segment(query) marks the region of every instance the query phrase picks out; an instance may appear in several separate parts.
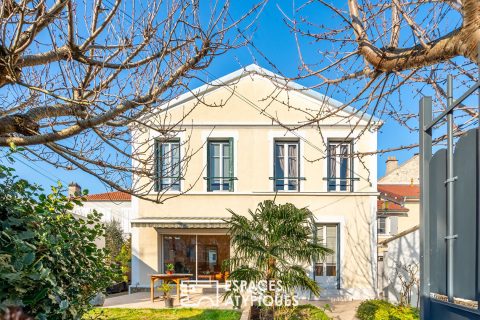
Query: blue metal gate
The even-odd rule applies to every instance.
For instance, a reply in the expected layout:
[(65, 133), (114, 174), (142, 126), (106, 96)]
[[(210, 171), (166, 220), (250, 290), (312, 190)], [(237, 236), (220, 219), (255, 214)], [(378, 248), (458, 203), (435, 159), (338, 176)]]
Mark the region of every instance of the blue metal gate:
[[(452, 77), (449, 75), (447, 91), (448, 99), (447, 110), (432, 120), (432, 97), (423, 97), (420, 102), (420, 173), (421, 195), (420, 251), (421, 279), (421, 318), (453, 320), (466, 319), (480, 320), (479, 302), (480, 298), (480, 141), (480, 128), (472, 129), (464, 134), (455, 145), (453, 131), (454, 123), (453, 110), (480, 87), (480, 80), (458, 99), (454, 101), (452, 95), (453, 88)], [(432, 156), (432, 129), (445, 117), (447, 125), (447, 148), (439, 150)]]

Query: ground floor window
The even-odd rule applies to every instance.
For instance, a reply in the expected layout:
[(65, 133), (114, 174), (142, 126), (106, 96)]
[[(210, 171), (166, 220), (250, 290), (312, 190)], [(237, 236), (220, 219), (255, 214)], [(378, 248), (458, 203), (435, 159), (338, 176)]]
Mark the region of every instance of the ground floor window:
[(319, 277), (320, 280), (327, 280), (333, 286), (338, 286), (339, 272), (339, 224), (318, 224), (316, 237), (318, 243), (332, 250), (333, 253), (325, 256), (321, 261), (316, 261), (314, 270), (315, 277)]
[(223, 262), (230, 257), (230, 238), (226, 235), (163, 235), (163, 269), (165, 272), (167, 264), (173, 264), (175, 268), (175, 273), (190, 273), (194, 275), (195, 279), (212, 280), (224, 280), (228, 276), (222, 269)]
[(377, 233), (380, 235), (386, 235), (387, 233), (387, 217), (378, 217), (377, 222)]

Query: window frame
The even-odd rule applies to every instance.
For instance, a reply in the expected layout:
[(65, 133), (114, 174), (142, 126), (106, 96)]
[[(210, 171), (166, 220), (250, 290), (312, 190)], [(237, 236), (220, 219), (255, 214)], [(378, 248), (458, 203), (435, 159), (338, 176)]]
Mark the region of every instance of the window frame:
[[(313, 273), (314, 279), (319, 278), (335, 277), (337, 289), (340, 289), (341, 279), (341, 260), (340, 262), (341, 256), (340, 252), (341, 250), (341, 223), (315, 223), (315, 233), (314, 240), (315, 238), (315, 243), (319, 244), (319, 243), (326, 247), (326, 236), (322, 239), (318, 239), (318, 231), (322, 226), (326, 227), (331, 226), (330, 227), (334, 226), (336, 229), (336, 235), (335, 258), (336, 256), (335, 262), (336, 272), (335, 276), (329, 276), (325, 275), (327, 272), (327, 264), (329, 264), (325, 261), (314, 261)], [(316, 275), (316, 268), (318, 264), (322, 264), (322, 272), (324, 275)], [(324, 234), (326, 234), (326, 228), (324, 230)]]
[[(155, 157), (154, 161), (155, 177), (155, 182), (154, 186), (155, 192), (168, 191), (181, 192), (182, 188), (181, 179), (182, 181), (182, 171), (181, 164), (182, 160), (181, 155), (181, 142), (180, 138), (176, 138), (168, 139), (163, 141), (157, 138), (156, 137), (154, 147)], [(162, 167), (163, 162), (163, 158), (161, 153), (162, 149), (162, 145), (169, 145), (170, 151), (171, 152), (173, 144), (178, 144), (178, 177), (172, 176), (163, 176)], [(168, 184), (167, 183), (163, 183), (164, 179), (169, 179), (170, 181), (167, 187), (161, 187)], [(174, 188), (178, 184), (178, 189)], [(175, 182), (174, 178), (177, 178), (177, 181)], [(173, 152), (170, 156), (173, 157)]]
[[(207, 181), (207, 192), (234, 192), (234, 182), (236, 179), (235, 175), (234, 146), (234, 139), (230, 137), (231, 138), (211, 138), (207, 139), (207, 177), (205, 178)], [(220, 151), (219, 160), (220, 158), (219, 168), (221, 173), (218, 177), (212, 177), (211, 159), (213, 159), (212, 150), (211, 145), (216, 143), (221, 144)], [(228, 175), (225, 175), (224, 168), (224, 164), (223, 145), (228, 143), (229, 147), (229, 171)], [(219, 183), (220, 189), (215, 191), (213, 188), (213, 181), (217, 178), (222, 182)], [(223, 189), (224, 187), (225, 181), (228, 181), (228, 189)]]
[[(352, 139), (344, 140), (346, 139), (328, 139), (327, 144), (327, 178), (324, 179), (327, 181), (327, 192), (354, 192), (354, 181), (359, 180), (356, 178), (354, 178), (354, 157), (350, 155), (352, 155), (354, 151), (354, 145)], [(332, 159), (331, 152), (331, 144), (335, 144), (336, 151), (342, 145), (348, 145), (348, 163), (347, 176), (345, 179), (341, 179), (341, 165), (336, 166), (336, 171), (335, 176), (332, 177), (331, 172), (331, 163)], [(346, 185), (345, 190), (341, 190), (342, 186), (340, 184), (342, 180), (345, 180)], [(336, 152), (335, 155), (335, 161), (337, 161), (340, 153)], [(334, 184), (334, 189), (331, 189), (331, 181), (333, 177)]]
[[(301, 177), (301, 158), (300, 141), (297, 139), (274, 139), (273, 144), (273, 192), (300, 192), (301, 189), (300, 182), (305, 179)], [(289, 178), (290, 173), (288, 163), (289, 158), (288, 153), (288, 146), (296, 144), (297, 150), (297, 176), (293, 178)], [(287, 170), (284, 170), (283, 178), (277, 178), (276, 165), (277, 156), (276, 152), (278, 143), (284, 145), (284, 153), (283, 157), (284, 159), (284, 164)], [(290, 180), (297, 180), (296, 189), (292, 190), (288, 189)], [(281, 180), (279, 179), (283, 179), (283, 185), (284, 189), (278, 189), (277, 184), (277, 180)]]
[[(388, 222), (388, 217), (384, 216), (378, 216), (377, 219), (377, 235), (383, 235), (381, 236), (388, 235), (389, 233), (387, 228)], [(380, 220), (383, 220), (384, 222), (384, 231), (382, 234), (379, 230), (381, 229), (379, 228), (380, 224), (379, 225)]]

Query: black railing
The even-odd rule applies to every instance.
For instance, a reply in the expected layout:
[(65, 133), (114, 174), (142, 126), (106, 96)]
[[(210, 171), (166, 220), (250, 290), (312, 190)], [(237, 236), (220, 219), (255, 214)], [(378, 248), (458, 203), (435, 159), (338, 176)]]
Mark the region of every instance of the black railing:
[[(307, 180), (305, 179), (307, 178), (298, 176), (293, 176), (291, 177), (269, 177), (269, 180), (271, 180), (275, 181), (274, 186), (275, 191), (299, 191), (300, 180), (301, 181)], [(287, 180), (287, 183), (284, 182)], [(283, 183), (278, 183), (281, 182)]]
[[(239, 179), (236, 177), (217, 177), (213, 176), (215, 177), (203, 177), (204, 180), (207, 180), (208, 184), (208, 188), (207, 191), (233, 191), (233, 181)], [(219, 181), (214, 181), (217, 180)]]
[(353, 191), (354, 181), (358, 181), (361, 180), (357, 177), (327, 177), (322, 179), (327, 182), (327, 190), (330, 191), (337, 191), (337, 189), (339, 189), (338, 191)]

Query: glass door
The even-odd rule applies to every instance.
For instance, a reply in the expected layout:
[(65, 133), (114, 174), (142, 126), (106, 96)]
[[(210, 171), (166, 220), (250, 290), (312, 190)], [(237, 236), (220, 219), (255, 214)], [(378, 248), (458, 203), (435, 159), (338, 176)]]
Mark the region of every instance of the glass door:
[(173, 264), (175, 268), (175, 273), (192, 273), (196, 278), (196, 235), (163, 235), (163, 272), (167, 271), (167, 264)]
[(218, 280), (222, 282), (228, 277), (228, 271), (227, 273), (222, 270), (222, 265), (225, 260), (230, 258), (230, 238), (226, 235), (163, 235), (163, 271), (165, 271), (167, 264), (173, 264), (175, 268), (175, 273), (189, 273), (193, 274), (195, 279), (204, 280)]
[(317, 242), (325, 247), (333, 250), (333, 253), (325, 256), (322, 260), (315, 263), (315, 279), (322, 288), (339, 288), (339, 224), (319, 224), (317, 227)]

